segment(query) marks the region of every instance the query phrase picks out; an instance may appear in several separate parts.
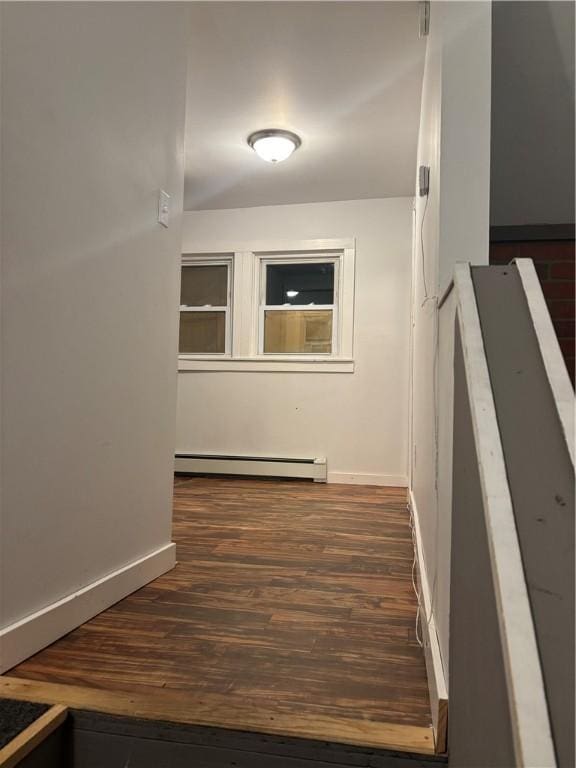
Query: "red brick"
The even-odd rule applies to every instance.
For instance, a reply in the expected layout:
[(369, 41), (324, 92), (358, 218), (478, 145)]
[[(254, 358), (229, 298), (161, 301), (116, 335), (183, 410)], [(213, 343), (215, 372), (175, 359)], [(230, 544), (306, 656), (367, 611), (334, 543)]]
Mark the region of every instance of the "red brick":
[(541, 282), (546, 281), (549, 277), (549, 264), (545, 262), (541, 263), (535, 263), (534, 266), (537, 274)]
[(571, 338), (567, 339), (563, 338), (559, 340), (560, 347), (565, 358), (566, 359), (571, 359), (575, 354), (575, 339)]
[(503, 243), (491, 243), (489, 251), (489, 262), (491, 265), (502, 264), (507, 264), (509, 263), (518, 256), (518, 244), (514, 242), (509, 243), (505, 242)]
[(553, 263), (549, 265), (549, 277), (552, 279), (562, 279), (575, 281), (575, 265), (573, 261), (571, 262), (567, 261), (565, 262)]
[(574, 261), (575, 257), (575, 245), (574, 241), (532, 241), (528, 242), (518, 243), (518, 258), (530, 258), (536, 261)]
[(575, 383), (576, 377), (576, 361), (574, 357), (564, 357), (565, 362), (573, 387)]
[(552, 300), (548, 300), (547, 303), (550, 314), (555, 319), (574, 319), (575, 315), (575, 301)]
[(573, 338), (575, 335), (575, 324), (573, 320), (556, 320), (552, 314), (553, 324), (558, 338)]
[(575, 286), (573, 281), (546, 281), (542, 283), (543, 293), (547, 299), (574, 299), (575, 293)]

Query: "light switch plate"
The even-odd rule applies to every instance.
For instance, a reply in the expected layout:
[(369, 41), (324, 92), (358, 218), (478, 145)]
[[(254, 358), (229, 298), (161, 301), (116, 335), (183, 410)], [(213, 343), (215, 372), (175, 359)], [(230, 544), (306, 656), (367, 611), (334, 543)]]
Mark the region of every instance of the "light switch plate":
[(161, 189), (159, 193), (158, 204), (158, 222), (162, 225), (167, 228), (169, 226), (170, 204), (170, 195)]

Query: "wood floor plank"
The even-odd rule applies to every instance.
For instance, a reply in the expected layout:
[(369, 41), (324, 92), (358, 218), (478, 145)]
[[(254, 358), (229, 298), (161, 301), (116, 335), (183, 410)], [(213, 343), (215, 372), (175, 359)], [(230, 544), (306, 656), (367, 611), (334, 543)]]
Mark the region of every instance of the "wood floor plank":
[(291, 708), (286, 711), (281, 710), (272, 714), (264, 707), (247, 699), (244, 706), (243, 723), (239, 723), (236, 709), (231, 704), (228, 695), (204, 694), (200, 696), (158, 690), (153, 697), (136, 693), (99, 691), (89, 688), (16, 679), (4, 676), (0, 680), (0, 695), (18, 699), (33, 700), (47, 703), (64, 702), (69, 708), (94, 711), (130, 717), (203, 725), (218, 725), (224, 728), (248, 730), (281, 735), (301, 737), (306, 733), (308, 738), (428, 754), (434, 754), (433, 736), (430, 728), (418, 726), (382, 723), (365, 720), (328, 717), (319, 712), (312, 718)]
[[(415, 637), (416, 601), (411, 580), (413, 554), (405, 489), (326, 485), (303, 482), (224, 478), (176, 477), (174, 497), (174, 532), (178, 562), (175, 568), (9, 672), (10, 678), (0, 678), (0, 689), (27, 685), (51, 700), (57, 691), (69, 697), (59, 702), (119, 713), (112, 701), (145, 717), (175, 718), (179, 707), (189, 722), (299, 736), (423, 752), (431, 751), (430, 713), (424, 659)], [(89, 705), (90, 689), (96, 700)]]

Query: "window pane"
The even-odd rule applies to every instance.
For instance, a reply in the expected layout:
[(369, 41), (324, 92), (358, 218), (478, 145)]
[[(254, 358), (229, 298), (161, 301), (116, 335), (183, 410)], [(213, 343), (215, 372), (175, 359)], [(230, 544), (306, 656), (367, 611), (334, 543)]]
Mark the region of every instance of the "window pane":
[(225, 352), (225, 336), (226, 316), (225, 312), (192, 312), (186, 311), (180, 313), (180, 323), (179, 350), (181, 354), (212, 354)]
[(228, 306), (228, 267), (224, 265), (199, 265), (197, 266), (183, 266), (182, 271), (180, 304), (187, 306)]
[(293, 304), (297, 305), (320, 304), (330, 305), (334, 303), (334, 263), (307, 263), (305, 264), (267, 264), (266, 269), (266, 305), (274, 305)]
[(332, 310), (266, 310), (264, 324), (264, 353), (332, 353)]

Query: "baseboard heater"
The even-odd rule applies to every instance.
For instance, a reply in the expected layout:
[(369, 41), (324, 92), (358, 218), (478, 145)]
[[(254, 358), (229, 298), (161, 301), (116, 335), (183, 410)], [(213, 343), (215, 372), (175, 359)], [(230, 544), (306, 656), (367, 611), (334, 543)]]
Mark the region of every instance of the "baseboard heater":
[(311, 479), (317, 482), (327, 482), (327, 469), (326, 458), (295, 458), (243, 456), (178, 453), (175, 457), (175, 473), (219, 474), (303, 478)]

